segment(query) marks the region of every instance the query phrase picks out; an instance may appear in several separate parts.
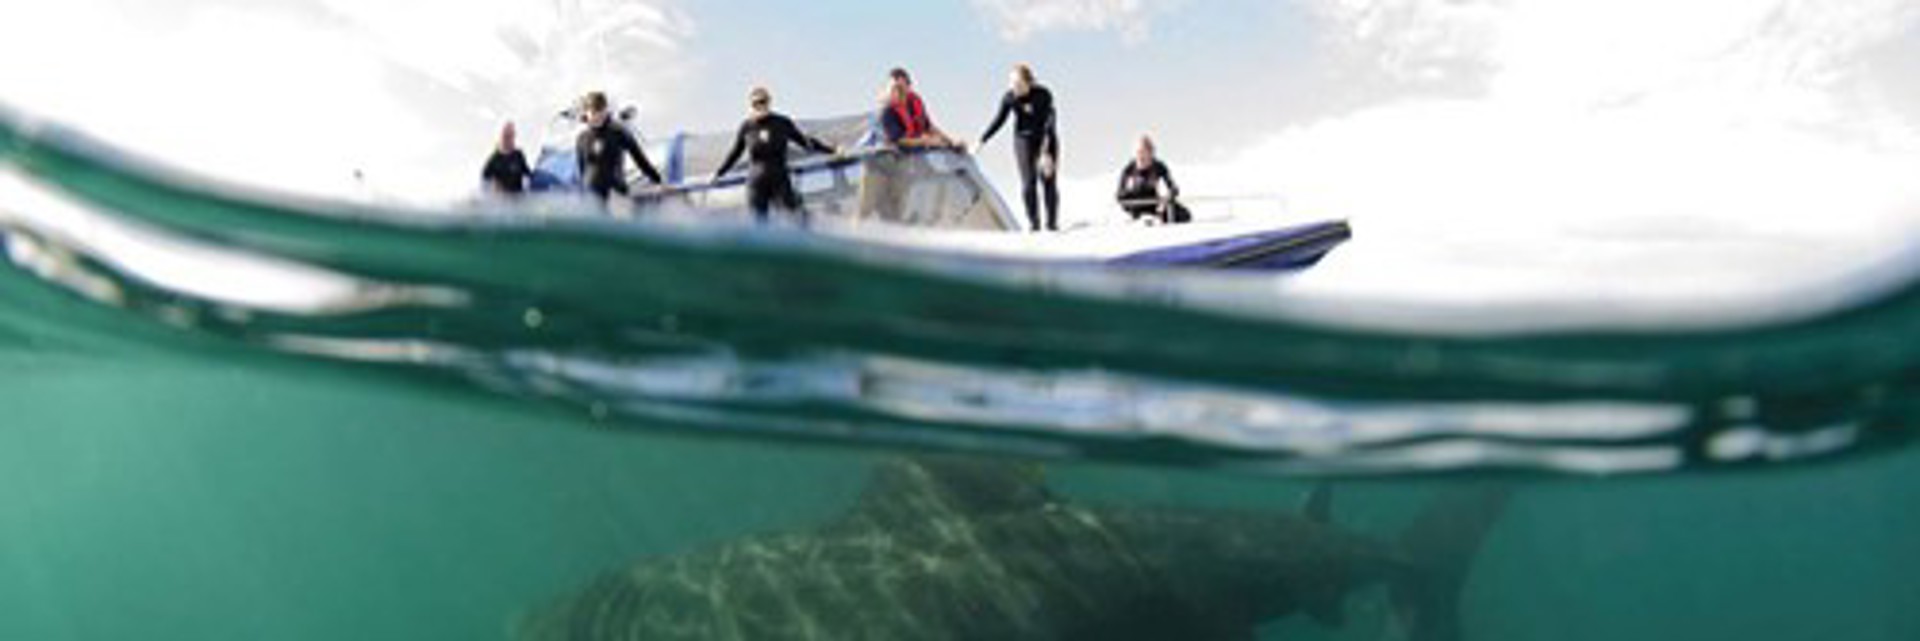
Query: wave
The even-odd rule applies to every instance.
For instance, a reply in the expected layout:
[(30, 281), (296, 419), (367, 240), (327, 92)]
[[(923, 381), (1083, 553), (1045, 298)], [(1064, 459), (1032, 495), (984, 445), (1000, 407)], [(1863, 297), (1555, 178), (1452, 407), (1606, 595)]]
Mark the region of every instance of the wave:
[(578, 412), (584, 426), (996, 454), (1224, 468), (1283, 474), (1386, 475), (1505, 470), (1574, 474), (1626, 474), (1758, 465), (1875, 451), (1908, 441), (1920, 410), (1920, 289), (1910, 265), (1838, 285), (1812, 304), (1714, 316), (1623, 316), (1598, 308), (1561, 313), (1551, 322), (1516, 322), (1528, 309), (1433, 309), (1288, 300), (1271, 278), (954, 255), (784, 229), (568, 214), (542, 215), (482, 208), (408, 209), (285, 197), (218, 185), (0, 108), (0, 226), (8, 256), (0, 275), (0, 351), (152, 350), (305, 366), (358, 368), (399, 385), (432, 385)]

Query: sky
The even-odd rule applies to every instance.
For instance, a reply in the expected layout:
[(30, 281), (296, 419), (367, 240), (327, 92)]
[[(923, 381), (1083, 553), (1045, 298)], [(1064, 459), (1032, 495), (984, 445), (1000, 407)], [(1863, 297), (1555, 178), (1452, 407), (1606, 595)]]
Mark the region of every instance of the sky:
[[(891, 66), (912, 68), (938, 125), (974, 140), (992, 115), (1012, 63), (1028, 61), (1057, 96), (1061, 112), (1066, 221), (1113, 221), (1112, 182), (1138, 134), (1151, 132), (1184, 188), (1202, 216), (1352, 221), (1358, 237), (1297, 286), (1307, 292), (1457, 301), (1550, 295), (1651, 300), (1769, 296), (1912, 260), (1920, 230), (1920, 7), (1908, 0), (946, 0), (886, 8), (849, 0), (414, 0), (68, 0), (14, 5), (0, 21), (0, 102), (222, 180), (305, 194), (443, 203), (469, 194), (498, 124), (511, 119), (536, 141), (570, 97), (595, 87), (639, 108), (645, 134), (731, 129), (750, 85), (772, 86), (778, 109), (797, 116), (839, 115), (869, 109)], [(1004, 136), (978, 154), (1002, 192), (1014, 201), (1011, 150)]]

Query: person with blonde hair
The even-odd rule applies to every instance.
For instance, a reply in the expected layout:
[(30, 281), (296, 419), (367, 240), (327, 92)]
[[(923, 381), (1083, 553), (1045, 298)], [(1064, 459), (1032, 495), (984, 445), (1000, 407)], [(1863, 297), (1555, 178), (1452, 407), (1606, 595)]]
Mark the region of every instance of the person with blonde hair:
[(833, 146), (803, 133), (791, 119), (772, 110), (772, 94), (765, 87), (754, 87), (748, 93), (749, 115), (739, 128), (732, 148), (713, 177), (716, 183), (730, 171), (744, 153), (749, 161), (747, 183), (748, 201), (757, 222), (766, 222), (772, 205), (776, 205), (805, 219), (802, 199), (793, 186), (788, 161), (789, 146), (798, 146), (826, 154), (839, 153)]
[[(1136, 221), (1144, 219), (1162, 224), (1187, 222), (1191, 217), (1178, 202), (1179, 189), (1173, 180), (1167, 166), (1157, 158), (1155, 144), (1151, 136), (1142, 134), (1139, 138), (1134, 158), (1124, 166), (1120, 175), (1116, 196), (1123, 209)], [(1168, 190), (1163, 194), (1158, 186), (1163, 182)]]
[(494, 151), (489, 157), (483, 168), (482, 177), (486, 192), (512, 198), (518, 197), (526, 191), (532, 171), (524, 154), (517, 146), (515, 125), (510, 121), (503, 125)]
[(1002, 98), (997, 114), (979, 142), (983, 148), (1002, 127), (1011, 114), (1014, 118), (1014, 142), (1015, 160), (1022, 184), (1022, 197), (1026, 215), (1034, 232), (1043, 228), (1039, 210), (1041, 192), (1044, 191), (1045, 216), (1044, 229), (1058, 232), (1059, 194), (1057, 180), (1057, 170), (1060, 147), (1053, 95), (1047, 87), (1037, 84), (1030, 65), (1018, 64), (1009, 74), (1010, 89)]

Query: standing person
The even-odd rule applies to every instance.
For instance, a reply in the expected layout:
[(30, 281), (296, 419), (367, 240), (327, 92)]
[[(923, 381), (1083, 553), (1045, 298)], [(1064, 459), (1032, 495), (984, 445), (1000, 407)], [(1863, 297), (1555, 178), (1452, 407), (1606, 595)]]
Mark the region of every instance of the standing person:
[(887, 100), (881, 111), (882, 128), (888, 143), (903, 147), (960, 147), (933, 123), (923, 100), (914, 90), (910, 74), (902, 68), (894, 68), (889, 73), (890, 83), (887, 92)]
[(1040, 191), (1044, 189), (1046, 215), (1044, 229), (1058, 232), (1058, 214), (1059, 198), (1056, 174), (1059, 152), (1059, 145), (1053, 96), (1047, 88), (1036, 83), (1030, 65), (1018, 64), (1010, 74), (1010, 88), (1001, 101), (999, 111), (980, 141), (983, 149), (1005, 123), (1010, 114), (1014, 116), (1014, 143), (1016, 165), (1020, 174), (1025, 211), (1033, 231), (1041, 231), (1042, 225), (1039, 210)]
[(766, 223), (771, 205), (777, 204), (788, 211), (798, 214), (803, 224), (806, 219), (800, 196), (794, 189), (787, 161), (789, 146), (796, 145), (826, 154), (839, 153), (834, 147), (801, 132), (792, 120), (771, 110), (772, 96), (765, 87), (754, 87), (749, 93), (749, 115), (739, 128), (733, 146), (712, 179), (717, 182), (734, 166), (744, 151), (749, 159), (747, 187), (749, 203), (757, 222)]
[(485, 190), (491, 194), (497, 194), (510, 198), (517, 198), (525, 192), (532, 172), (524, 154), (517, 148), (515, 124), (507, 121), (501, 130), (495, 149), (483, 167), (482, 178)]
[(588, 128), (579, 135), (576, 145), (577, 160), (582, 184), (600, 200), (605, 202), (615, 193), (625, 196), (628, 192), (625, 159), (631, 157), (644, 175), (658, 185), (664, 183), (663, 178), (650, 161), (630, 131), (611, 117), (607, 98), (603, 93), (596, 91), (585, 95), (581, 106)]
[[(1172, 178), (1168, 167), (1156, 157), (1154, 141), (1148, 136), (1142, 135), (1139, 140), (1134, 158), (1124, 166), (1120, 175), (1116, 197), (1123, 208), (1135, 221), (1151, 215), (1160, 223), (1186, 222), (1180, 214), (1185, 212), (1177, 202), (1179, 190)], [(1167, 193), (1163, 194), (1159, 191), (1159, 185), (1163, 181), (1167, 187)]]

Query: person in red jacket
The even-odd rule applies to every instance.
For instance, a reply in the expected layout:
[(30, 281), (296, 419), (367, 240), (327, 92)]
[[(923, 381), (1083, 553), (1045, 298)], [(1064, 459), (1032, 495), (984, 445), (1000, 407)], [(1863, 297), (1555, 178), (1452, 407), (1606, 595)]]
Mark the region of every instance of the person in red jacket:
[(880, 113), (880, 127), (888, 144), (905, 147), (942, 147), (961, 148), (955, 141), (934, 125), (923, 100), (914, 90), (910, 74), (902, 68), (894, 68), (889, 73), (890, 81), (887, 100)]

